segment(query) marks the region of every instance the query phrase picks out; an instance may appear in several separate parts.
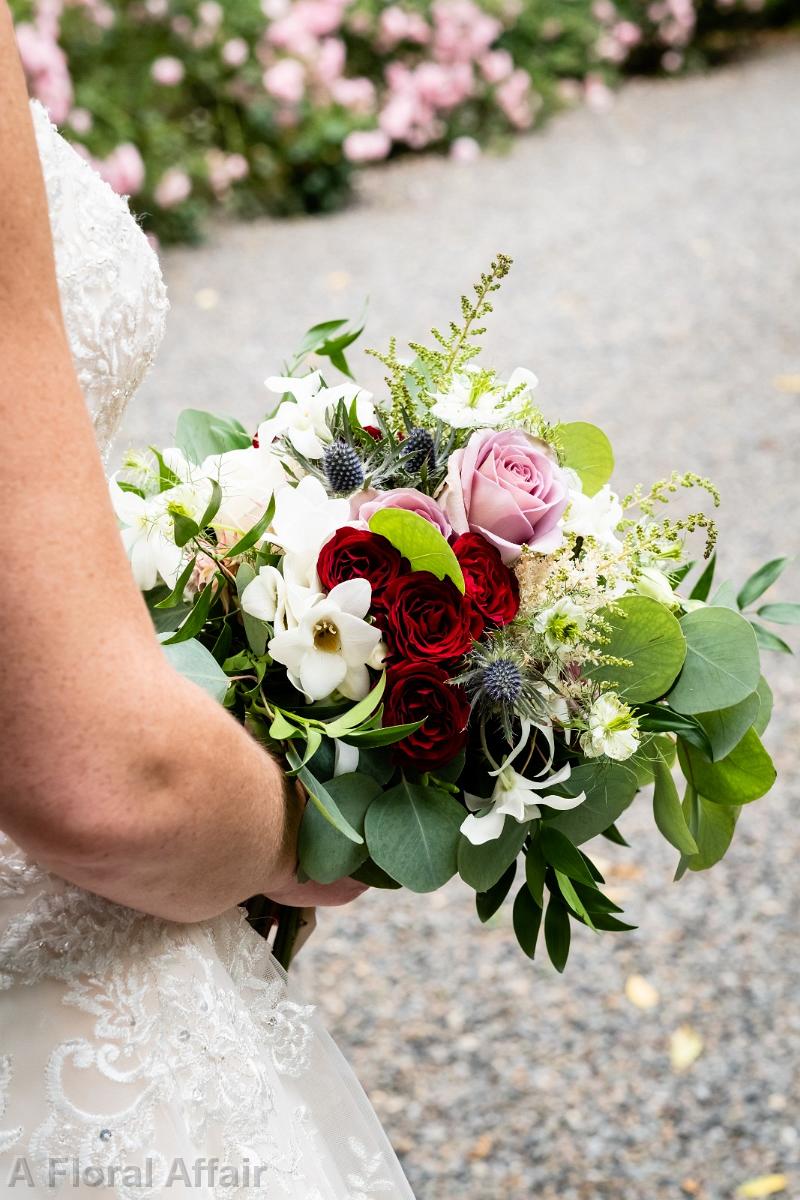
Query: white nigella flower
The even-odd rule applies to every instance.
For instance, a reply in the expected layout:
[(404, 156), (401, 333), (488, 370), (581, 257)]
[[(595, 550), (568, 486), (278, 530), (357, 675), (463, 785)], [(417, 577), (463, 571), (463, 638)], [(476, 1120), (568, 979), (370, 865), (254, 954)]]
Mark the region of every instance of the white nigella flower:
[(586, 757), (599, 757), (603, 755), (617, 761), (624, 761), (637, 751), (639, 743), (639, 733), (636, 719), (629, 707), (620, 701), (616, 695), (609, 693), (603, 693), (594, 701), (587, 717), (587, 730), (581, 736), (581, 747)]
[(320, 372), (316, 371), (302, 377), (269, 377), (265, 382), (268, 389), (281, 395), (291, 394), (293, 400), (284, 400), (279, 406), (275, 415), (258, 427), (258, 439), (260, 447), (268, 447), (274, 440), (285, 435), (305, 458), (314, 459), (322, 457), (326, 444), (331, 440), (326, 418), (341, 399), (350, 407), (355, 398), (357, 404), (356, 409), (358, 420), (362, 425), (375, 423), (375, 412), (371, 394), (354, 384), (344, 384), (333, 387), (323, 387)]
[(278, 634), (269, 642), (268, 649), (273, 659), (286, 667), (292, 684), (312, 701), (325, 699), (336, 689), (350, 700), (359, 700), (368, 694), (370, 682), (367, 664), (372, 661), (381, 636), (378, 629), (364, 620), (371, 602), (371, 586), (365, 579), (352, 579), (338, 585), (326, 596), (321, 597), (305, 611), (297, 627)]
[(336, 530), (349, 523), (351, 519), (349, 499), (330, 499), (320, 481), (308, 475), (296, 487), (284, 486), (276, 495), (276, 509), (269, 538), (287, 554), (284, 563), (284, 577), (299, 585), (319, 590), (316, 575), (316, 563), (321, 547)]
[(540, 611), (534, 619), (534, 629), (543, 635), (548, 649), (564, 660), (568, 660), (572, 657), (574, 648), (579, 641), (588, 619), (586, 611), (568, 597), (563, 597), (553, 605)]
[(606, 483), (595, 495), (590, 497), (579, 491), (570, 491), (570, 504), (567, 510), (564, 522), (564, 532), (583, 537), (592, 537), (600, 544), (616, 551), (622, 549), (622, 544), (616, 533), (619, 524), (623, 517), (623, 510), (618, 497)]
[(159, 576), (169, 587), (174, 587), (182, 565), (183, 551), (175, 545), (173, 521), (167, 510), (166, 492), (148, 499), (120, 488), (113, 480), (110, 486), (112, 503), (116, 514), (122, 524), (121, 535), (137, 585), (144, 592), (156, 586)]
[(505, 765), (499, 772), (492, 796), (489, 802), (465, 793), (465, 799), (469, 808), (473, 810), (462, 823), (461, 832), (474, 845), (480, 845), (498, 838), (502, 833), (506, 816), (510, 816), (521, 824), (542, 815), (538, 804), (542, 803), (551, 808), (564, 811), (577, 807), (585, 800), (585, 794), (567, 798), (551, 794), (549, 790), (568, 780), (572, 769), (568, 764), (546, 779), (532, 780), (520, 774), (511, 766)]
[(654, 567), (646, 567), (641, 569), (635, 580), (635, 589), (640, 594), (653, 599), (669, 608), (676, 608), (680, 602), (674, 593), (667, 577), (662, 571)]
[[(515, 419), (530, 400), (531, 394), (538, 383), (537, 377), (530, 370), (517, 367), (506, 384), (499, 383), (492, 373), (482, 370), (474, 364), (454, 377), (447, 392), (433, 394), (432, 414), (455, 428), (476, 428), (497, 427)], [(522, 388), (518, 395), (512, 396), (518, 388)]]

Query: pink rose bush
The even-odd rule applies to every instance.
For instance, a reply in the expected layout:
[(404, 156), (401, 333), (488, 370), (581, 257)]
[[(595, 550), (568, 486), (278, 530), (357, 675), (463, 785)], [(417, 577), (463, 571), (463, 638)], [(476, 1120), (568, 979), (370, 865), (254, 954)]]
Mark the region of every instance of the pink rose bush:
[(301, 0), (263, 0), (251, 7), (232, 0), (51, 0), (10, 0), (22, 62), (31, 92), (116, 190), (131, 197), (145, 224), (165, 241), (195, 238), (206, 209), (217, 205), (235, 213), (318, 211), (338, 207), (348, 196), (353, 170), (403, 151), (446, 150), (457, 163), (474, 163), (483, 144), (528, 130), (559, 105), (582, 102), (602, 113), (612, 104), (612, 87), (623, 71), (660, 70), (672, 73), (702, 59), (702, 38), (713, 37), (716, 27), (742, 33), (781, 17), (781, 0), (572, 0), (567, 16), (560, 0)]

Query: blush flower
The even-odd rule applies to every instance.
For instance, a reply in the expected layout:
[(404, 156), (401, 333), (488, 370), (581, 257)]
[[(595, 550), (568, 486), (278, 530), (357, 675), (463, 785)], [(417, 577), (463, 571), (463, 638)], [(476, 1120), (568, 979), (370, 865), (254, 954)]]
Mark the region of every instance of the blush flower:
[(474, 433), (465, 447), (452, 455), (441, 503), (455, 531), (460, 534), (469, 531), (480, 533), (498, 549), (507, 566), (517, 560), (524, 546), (541, 553), (551, 553), (559, 547), (563, 539), (562, 519), (569, 500), (567, 479), (546, 443), (519, 430), (496, 432), (481, 430)]
[(355, 501), (353, 517), (367, 523), (376, 512), (388, 508), (396, 508), (410, 511), (430, 522), (445, 538), (449, 538), (452, 531), (450, 523), (442, 509), (432, 498), (413, 488), (401, 488), (379, 493), (369, 493), (368, 498), (361, 502)]

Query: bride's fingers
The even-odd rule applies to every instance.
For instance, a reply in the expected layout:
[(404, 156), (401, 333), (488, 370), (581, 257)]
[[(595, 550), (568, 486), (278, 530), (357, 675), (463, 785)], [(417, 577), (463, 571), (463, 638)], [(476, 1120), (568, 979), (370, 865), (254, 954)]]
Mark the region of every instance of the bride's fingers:
[(272, 893), (269, 898), (280, 903), (298, 907), (335, 907), (345, 905), (358, 898), (367, 890), (367, 886), (349, 878), (344, 878), (329, 884), (321, 884), (311, 881), (304, 883), (294, 882), (277, 893)]

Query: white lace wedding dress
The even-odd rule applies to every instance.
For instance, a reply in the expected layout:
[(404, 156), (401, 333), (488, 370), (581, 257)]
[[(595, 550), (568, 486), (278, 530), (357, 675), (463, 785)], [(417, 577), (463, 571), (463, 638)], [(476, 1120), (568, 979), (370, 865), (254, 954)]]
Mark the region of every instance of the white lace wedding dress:
[[(246, 1197), (250, 1200), (413, 1200), (410, 1189), (366, 1097), (329, 1037), (317, 1025), (313, 1008), (291, 998), (282, 972), (237, 908), (212, 921), (186, 926), (165, 922), (110, 903), (44, 872), (0, 833), (0, 1193), (30, 1197), (107, 1195), (140, 1200), (188, 1191), (199, 1200)], [(46, 181), (63, 309), (79, 377), (95, 422), (100, 452), (104, 453), (124, 408), (152, 360), (162, 335), (167, 303), (157, 260), (126, 206), (52, 128), (43, 109), (32, 107)]]

